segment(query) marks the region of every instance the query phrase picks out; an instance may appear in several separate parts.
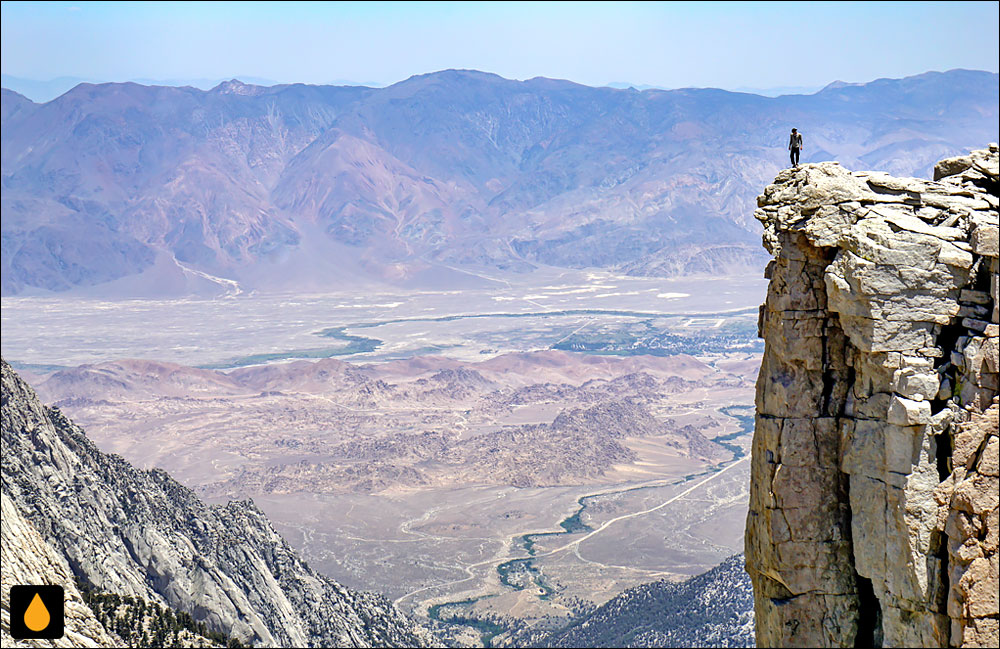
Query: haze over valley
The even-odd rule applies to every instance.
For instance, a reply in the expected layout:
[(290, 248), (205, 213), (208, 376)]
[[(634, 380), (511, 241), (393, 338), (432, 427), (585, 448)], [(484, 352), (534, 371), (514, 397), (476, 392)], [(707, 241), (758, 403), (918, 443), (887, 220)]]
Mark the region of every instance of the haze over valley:
[[(740, 549), (747, 465), (741, 461), (749, 441), (746, 419), (759, 357), (755, 305), (762, 297), (763, 279), (640, 279), (602, 271), (523, 275), (521, 285), (493, 281), (488, 289), (303, 296), (244, 295), (214, 300), (78, 300), (71, 306), (60, 298), (8, 298), (4, 311), (5, 344), (32, 346), (20, 370), (34, 379), (42, 397), (78, 421), (101, 447), (143, 467), (161, 467), (212, 501), (251, 497), (313, 566), (345, 584), (387, 593), (405, 610), (449, 618), (462, 608), (432, 606), (476, 598), (469, 614), (530, 621), (564, 620), (641, 583), (698, 575)], [(323, 349), (329, 360), (285, 360)], [(634, 539), (629, 551), (622, 552), (621, 535)], [(576, 516), (572, 534), (559, 524)], [(165, 361), (113, 360), (145, 356)]]

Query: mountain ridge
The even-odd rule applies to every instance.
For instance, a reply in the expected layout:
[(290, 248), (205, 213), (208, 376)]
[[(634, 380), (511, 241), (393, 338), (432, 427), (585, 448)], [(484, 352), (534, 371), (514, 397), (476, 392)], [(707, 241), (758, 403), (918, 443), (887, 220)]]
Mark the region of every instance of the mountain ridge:
[[(239, 282), (251, 289), (272, 290), (308, 283), (428, 281), (435, 273), (450, 281), (457, 266), (525, 271), (538, 266), (605, 267), (633, 274), (667, 275), (714, 272), (729, 258), (738, 269), (764, 264), (756, 245), (758, 226), (748, 219), (757, 189), (783, 165), (786, 124), (795, 124), (807, 135), (806, 160), (828, 157), (909, 173), (925, 172), (935, 160), (996, 136), (996, 73), (955, 71), (827, 89), (814, 95), (766, 97), (709, 89), (634, 92), (541, 78), (518, 82), (487, 73), (454, 70), (415, 76), (387, 87), (222, 84), (211, 90), (130, 84), (80, 85), (49, 103), (36, 104), (10, 91), (3, 92), (3, 295), (92, 290), (108, 294), (171, 295), (220, 291), (197, 273)], [(710, 252), (717, 243), (727, 246), (723, 254)]]
[(5, 361), (0, 361), (3, 385), (2, 474), (5, 503), (8, 498), (84, 584), (103, 591), (162, 604), (183, 612), (214, 630), (247, 642), (286, 646), (319, 646), (424, 645), (430, 637), (396, 610), (384, 596), (351, 591), (312, 570), (300, 560), (250, 500), (209, 507), (162, 470), (139, 471), (118, 456), (104, 454), (58, 410), (45, 407)]

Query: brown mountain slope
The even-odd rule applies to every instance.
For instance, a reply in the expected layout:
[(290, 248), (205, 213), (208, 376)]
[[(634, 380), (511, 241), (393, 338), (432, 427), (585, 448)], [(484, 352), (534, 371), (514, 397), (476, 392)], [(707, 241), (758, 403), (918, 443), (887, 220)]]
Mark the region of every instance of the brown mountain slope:
[(540, 265), (613, 268), (636, 274), (719, 273), (760, 263), (756, 225), (748, 219), (756, 192), (785, 163), (784, 140), (790, 123), (807, 133), (806, 160), (840, 159), (843, 163), (922, 175), (936, 159), (997, 136), (997, 75), (960, 70), (823, 90), (813, 95), (770, 98), (706, 89), (634, 92), (539, 78), (520, 82), (484, 73), (452, 70), (412, 78), (385, 89), (291, 85), (266, 88), (227, 82), (210, 91), (122, 84), (84, 84), (41, 106), (5, 89), (2, 99), (3, 294), (100, 286), (103, 294), (168, 294), (236, 290), (217, 276), (253, 288), (319, 287), (361, 281), (453, 281), (443, 266), (462, 264), (522, 271)]

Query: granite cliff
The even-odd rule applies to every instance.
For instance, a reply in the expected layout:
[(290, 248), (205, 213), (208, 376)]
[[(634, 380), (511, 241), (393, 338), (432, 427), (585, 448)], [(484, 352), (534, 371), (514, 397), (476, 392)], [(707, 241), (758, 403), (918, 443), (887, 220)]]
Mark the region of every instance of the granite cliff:
[[(90, 593), (112, 594), (116, 605), (124, 599), (142, 610), (171, 611), (170, 617), (192, 621), (194, 627), (214, 638), (227, 637), (249, 644), (271, 646), (423, 646), (431, 639), (381, 595), (352, 591), (310, 569), (292, 550), (251, 501), (231, 502), (224, 506), (209, 506), (161, 470), (140, 471), (118, 456), (102, 453), (81, 430), (55, 409), (43, 406), (29, 386), (4, 362), (0, 362), (2, 377), (3, 593), (3, 646), (10, 642), (8, 583), (54, 583), (67, 588), (67, 643), (71, 646), (124, 646), (123, 638), (102, 627), (75, 584)], [(190, 647), (208, 643), (194, 634), (180, 641)]]
[(64, 636), (50, 644), (56, 647), (116, 647), (124, 644), (120, 638), (107, 630), (97, 619), (94, 613), (85, 603), (74, 583), (73, 574), (64, 558), (51, 547), (24, 518), (12, 500), (3, 492), (0, 496), (3, 511), (0, 520), (0, 534), (2, 557), (2, 591), (4, 595), (0, 628), (4, 646), (18, 646), (9, 635), (10, 623), (10, 610), (7, 598), (11, 586), (26, 584), (46, 584), (63, 585), (65, 590)]
[(781, 172), (758, 199), (757, 217), (764, 226), (764, 245), (774, 257), (765, 272), (771, 283), (758, 325), (766, 347), (757, 386), (750, 507), (745, 538), (747, 567), (754, 586), (758, 646), (998, 646), (998, 194), (998, 146), (988, 148), (937, 163), (933, 181), (848, 171), (836, 163), (810, 164)]

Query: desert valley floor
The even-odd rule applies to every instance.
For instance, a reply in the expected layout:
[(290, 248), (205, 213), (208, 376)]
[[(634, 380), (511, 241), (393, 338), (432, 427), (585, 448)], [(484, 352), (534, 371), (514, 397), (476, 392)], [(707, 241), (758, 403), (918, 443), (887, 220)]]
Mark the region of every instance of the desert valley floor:
[(212, 502), (251, 497), (312, 564), (347, 585), (385, 592), (406, 610), (442, 619), (462, 614), (511, 616), (539, 625), (603, 602), (627, 587), (662, 578), (678, 579), (704, 571), (742, 548), (753, 389), (761, 352), (755, 325), (766, 282), (759, 277), (670, 280), (618, 276), (603, 272), (552, 271), (523, 276), (480, 276), (463, 290), (390, 290), (303, 296), (245, 294), (233, 286), (220, 298), (113, 301), (45, 296), (2, 298), (3, 354), (36, 386), (43, 399), (70, 414), (104, 450), (119, 453), (140, 467), (161, 467)]

